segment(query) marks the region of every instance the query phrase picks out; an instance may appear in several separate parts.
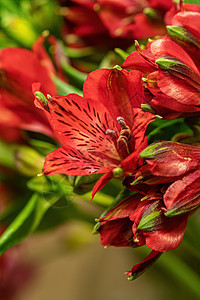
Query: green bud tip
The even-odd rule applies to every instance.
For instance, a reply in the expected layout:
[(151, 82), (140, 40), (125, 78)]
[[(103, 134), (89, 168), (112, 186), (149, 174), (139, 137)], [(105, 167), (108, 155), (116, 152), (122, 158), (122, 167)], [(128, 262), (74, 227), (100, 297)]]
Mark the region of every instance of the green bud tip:
[(122, 177), (123, 173), (123, 169), (119, 168), (115, 168), (113, 171), (113, 177), (118, 178)]
[(42, 33), (42, 36), (46, 38), (47, 37), (50, 35), (50, 31), (46, 29), (46, 31), (45, 29)]
[(141, 104), (141, 109), (146, 112), (151, 112), (152, 114), (153, 111), (150, 105), (148, 104)]
[(47, 94), (47, 99), (50, 101), (54, 100), (53, 99), (50, 94)]
[(144, 7), (143, 13), (147, 16), (153, 19), (157, 19), (158, 17), (158, 16), (155, 10), (151, 8), (147, 7), (145, 9)]
[(159, 119), (163, 119), (163, 117), (159, 115), (155, 115), (155, 117)]
[(119, 65), (115, 65), (113, 68), (113, 69), (122, 70), (122, 69)]
[(100, 220), (101, 219), (95, 218), (95, 222), (99, 222)]
[(141, 180), (145, 177), (142, 176), (140, 176), (132, 182), (130, 183), (131, 187), (133, 185), (135, 185), (141, 182)]
[(136, 49), (138, 46), (140, 49), (139, 43), (136, 39), (135, 41), (135, 45)]
[(39, 101), (43, 103), (47, 108), (48, 106), (48, 101), (46, 97), (45, 98), (44, 94), (39, 91), (37, 91), (36, 90), (35, 95), (38, 99)]
[(127, 278), (129, 279), (127, 280), (131, 281), (135, 279), (133, 275)]
[(140, 242), (138, 241), (140, 240), (136, 237), (133, 241), (136, 243)]
[(39, 173), (38, 175), (37, 173), (37, 177), (40, 177), (44, 175), (43, 173)]

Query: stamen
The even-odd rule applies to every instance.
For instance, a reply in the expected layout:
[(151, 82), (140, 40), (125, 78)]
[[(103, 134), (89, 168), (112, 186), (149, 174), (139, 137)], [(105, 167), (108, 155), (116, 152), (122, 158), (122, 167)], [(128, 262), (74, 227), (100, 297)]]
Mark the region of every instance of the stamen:
[(47, 99), (50, 101), (54, 100), (53, 99), (50, 94), (47, 94)]
[(130, 154), (128, 143), (131, 137), (131, 131), (129, 127), (130, 126), (127, 126), (125, 121), (123, 117), (119, 116), (118, 118), (117, 116), (117, 121), (121, 127), (120, 135), (119, 136), (117, 142), (117, 147), (120, 154), (123, 158), (128, 157), (126, 156)]
[(126, 128), (127, 126), (123, 117), (119, 116), (118, 118), (117, 116), (117, 121), (122, 128)]
[(110, 129), (107, 129), (106, 131), (106, 135), (115, 136), (115, 131)]

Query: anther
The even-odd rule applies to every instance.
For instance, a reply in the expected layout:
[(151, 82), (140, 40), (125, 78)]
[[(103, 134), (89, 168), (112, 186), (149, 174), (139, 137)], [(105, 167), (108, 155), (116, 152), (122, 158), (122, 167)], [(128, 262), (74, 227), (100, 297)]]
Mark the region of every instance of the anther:
[(106, 131), (106, 135), (115, 136), (115, 131), (110, 129), (107, 129)]
[(53, 99), (50, 94), (47, 94), (47, 99), (50, 101), (54, 100)]
[(118, 118), (117, 116), (117, 121), (122, 128), (126, 128), (127, 127), (125, 122), (124, 118), (119, 116)]

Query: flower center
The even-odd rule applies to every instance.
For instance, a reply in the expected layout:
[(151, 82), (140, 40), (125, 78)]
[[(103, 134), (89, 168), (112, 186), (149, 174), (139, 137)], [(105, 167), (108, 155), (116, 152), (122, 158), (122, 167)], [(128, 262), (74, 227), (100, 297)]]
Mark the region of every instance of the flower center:
[(117, 116), (117, 121), (121, 128), (121, 130), (118, 138), (116, 137), (115, 132), (114, 130), (108, 129), (106, 130), (106, 134), (110, 136), (115, 144), (116, 148), (123, 159), (127, 157), (130, 153), (128, 145), (129, 140), (130, 142), (131, 135), (131, 131), (129, 127), (130, 126), (127, 126), (123, 117), (119, 116), (118, 118)]

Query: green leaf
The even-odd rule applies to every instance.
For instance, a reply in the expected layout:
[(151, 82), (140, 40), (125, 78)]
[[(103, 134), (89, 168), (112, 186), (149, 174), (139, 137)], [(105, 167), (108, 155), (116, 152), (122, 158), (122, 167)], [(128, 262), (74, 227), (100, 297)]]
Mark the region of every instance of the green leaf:
[(146, 132), (148, 136), (149, 143), (151, 143), (162, 140), (171, 140), (175, 134), (182, 132), (187, 133), (192, 133), (192, 130), (184, 123), (184, 119), (179, 118), (181, 119), (169, 120), (157, 119), (149, 125)]
[(14, 152), (13, 147), (8, 144), (7, 144), (0, 140), (0, 164), (4, 165), (11, 168), (14, 168), (15, 163), (14, 162)]
[(73, 193), (73, 188), (69, 183), (66, 176), (58, 175), (54, 175), (52, 176), (37, 176), (32, 178), (28, 181), (27, 185), (29, 189), (35, 192), (44, 193), (42, 194), (51, 193), (57, 193), (59, 196), (59, 194), (68, 195)]
[(60, 195), (52, 194), (45, 198), (40, 194), (35, 193), (30, 199), (29, 201), (23, 209), (13, 221), (7, 228), (1, 236), (0, 239), (0, 256), (4, 252), (9, 248), (19, 243), (25, 239), (28, 235), (35, 231), (39, 224), (43, 216), (50, 207), (52, 205), (58, 200), (59, 196)]
[(58, 93), (61, 95), (66, 95), (70, 93), (75, 93), (81, 96), (83, 95), (82, 91), (74, 86), (71, 85), (63, 81), (57, 77), (56, 76), (52, 76), (52, 79), (58, 90)]
[(83, 84), (85, 81), (87, 77), (87, 74), (85, 73), (83, 73), (74, 68), (70, 65), (63, 59), (62, 58), (61, 63), (62, 67), (65, 73), (69, 79), (69, 80), (75, 84), (80, 88), (82, 88)]
[(191, 4), (195, 4), (200, 6), (200, 0), (184, 0), (184, 3)]
[(77, 49), (75, 48), (66, 47), (65, 45), (64, 49), (66, 54), (69, 58), (81, 58), (89, 56), (95, 54), (95, 48), (89, 47), (81, 48), (79, 49), (78, 47)]
[(114, 50), (124, 61), (129, 55), (130, 54), (125, 51), (119, 48), (115, 48)]

